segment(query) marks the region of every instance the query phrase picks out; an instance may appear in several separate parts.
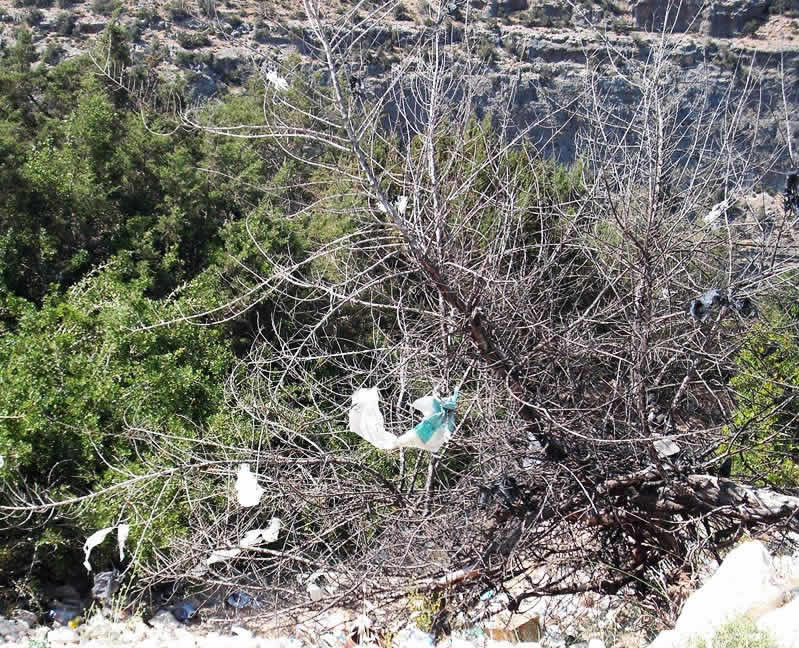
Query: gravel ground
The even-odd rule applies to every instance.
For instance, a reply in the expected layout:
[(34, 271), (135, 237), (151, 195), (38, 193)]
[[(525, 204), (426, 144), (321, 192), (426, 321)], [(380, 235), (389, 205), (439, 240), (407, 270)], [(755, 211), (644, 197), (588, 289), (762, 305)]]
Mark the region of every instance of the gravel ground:
[[(7, 648), (57, 648), (74, 646), (84, 648), (205, 648), (354, 648), (358, 645), (368, 648), (379, 648), (376, 638), (356, 645), (345, 633), (333, 631), (303, 640), (293, 636), (268, 637), (260, 635), (242, 626), (233, 625), (224, 630), (210, 630), (202, 625), (186, 626), (178, 623), (169, 612), (163, 611), (147, 623), (136, 617), (119, 621), (111, 621), (98, 614), (74, 629), (66, 626), (53, 627), (29, 625), (30, 619), (23, 621), (0, 617), (0, 646)], [(538, 643), (512, 643), (488, 639), (476, 631), (470, 633), (456, 634), (437, 643), (438, 648), (540, 648)], [(410, 625), (398, 632), (392, 639), (392, 648), (426, 648), (433, 645), (433, 637)], [(604, 645), (594, 645), (587, 648), (604, 648)]]

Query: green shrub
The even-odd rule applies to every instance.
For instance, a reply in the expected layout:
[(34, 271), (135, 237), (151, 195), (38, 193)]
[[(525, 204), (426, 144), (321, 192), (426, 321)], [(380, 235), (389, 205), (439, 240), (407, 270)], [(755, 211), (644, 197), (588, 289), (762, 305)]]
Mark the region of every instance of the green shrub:
[(55, 27), (57, 33), (63, 36), (67, 36), (72, 34), (76, 23), (76, 18), (70, 11), (62, 11), (56, 16)]
[(111, 16), (118, 7), (118, 0), (93, 0), (92, 7), (93, 12), (105, 16)]
[(204, 33), (200, 33), (185, 31), (179, 31), (177, 37), (178, 43), (185, 49), (189, 50), (207, 46), (211, 43), (210, 42), (208, 35)]
[(393, 16), (395, 20), (402, 21), (411, 21), (413, 20), (412, 16), (410, 12), (403, 2), (399, 2), (393, 9)]
[[(778, 644), (770, 634), (758, 629), (753, 621), (746, 617), (742, 617), (720, 627), (713, 636), (712, 643), (713, 648), (778, 648)], [(697, 644), (697, 648), (707, 648), (706, 641), (700, 640)]]
[(30, 26), (34, 26), (39, 24), (43, 20), (43, 15), (41, 11), (36, 8), (32, 8), (27, 11), (24, 19), (26, 24)]

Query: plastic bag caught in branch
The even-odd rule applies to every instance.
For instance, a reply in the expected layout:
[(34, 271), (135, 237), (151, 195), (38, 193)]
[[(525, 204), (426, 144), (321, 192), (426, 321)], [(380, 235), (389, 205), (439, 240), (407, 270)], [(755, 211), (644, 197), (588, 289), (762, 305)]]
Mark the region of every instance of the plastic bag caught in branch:
[(435, 396), (428, 396), (415, 400), (412, 406), (423, 414), (425, 418), (411, 430), (397, 438), (385, 429), (383, 416), (379, 409), (379, 397), (377, 388), (362, 388), (353, 393), (353, 405), (349, 413), (349, 424), (350, 430), (379, 449), (388, 450), (406, 447), (418, 448), (435, 452), (450, 438), (455, 426), (455, 410), (458, 394), (458, 390), (448, 399), (443, 400)]
[(349, 413), (349, 426), (350, 430), (379, 449), (388, 450), (396, 448), (397, 437), (385, 430), (384, 419), (379, 407), (379, 396), (377, 388), (361, 388), (354, 393), (352, 397), (353, 404)]
[(239, 504), (243, 507), (249, 507), (256, 506), (259, 502), (265, 490), (258, 485), (257, 478), (250, 470), (249, 463), (240, 464), (235, 487)]
[(114, 528), (118, 530), (118, 544), (120, 555), (120, 560), (124, 560), (124, 546), (130, 531), (130, 526), (126, 524), (122, 524), (117, 527), (110, 527), (99, 530), (88, 537), (84, 544), (85, 560), (83, 564), (89, 573), (93, 570), (89, 561), (92, 550), (97, 546), (101, 544)]
[(429, 396), (418, 399), (411, 405), (423, 414), (424, 419), (411, 430), (397, 439), (397, 447), (414, 447), (435, 452), (451, 437), (455, 427), (455, 411), (458, 395), (458, 388), (451, 397), (443, 400), (435, 396)]
[(247, 531), (239, 543), (239, 547), (228, 549), (219, 549), (212, 552), (205, 562), (206, 566), (210, 566), (216, 563), (225, 561), (236, 557), (241, 554), (243, 549), (254, 547), (263, 544), (267, 544), (277, 540), (281, 526), (281, 522), (279, 518), (272, 518), (268, 527), (263, 529), (255, 529)]

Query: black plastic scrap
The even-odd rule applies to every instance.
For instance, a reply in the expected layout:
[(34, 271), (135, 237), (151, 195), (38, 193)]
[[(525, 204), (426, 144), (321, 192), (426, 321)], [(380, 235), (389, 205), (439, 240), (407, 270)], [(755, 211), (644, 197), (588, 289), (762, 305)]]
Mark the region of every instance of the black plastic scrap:
[(92, 596), (96, 599), (102, 602), (108, 601), (119, 589), (120, 585), (119, 573), (115, 568), (114, 570), (97, 573), (94, 578), (94, 583), (92, 589)]
[(709, 290), (699, 297), (691, 301), (688, 308), (689, 315), (694, 319), (701, 322), (705, 321), (715, 312), (726, 306), (739, 314), (743, 317), (750, 317), (755, 315), (757, 310), (753, 302), (747, 297), (727, 298), (719, 288), (714, 288)]
[(785, 183), (783, 199), (783, 207), (786, 212), (790, 212), (796, 215), (799, 214), (799, 170), (792, 170), (787, 175)]
[(522, 495), (521, 490), (513, 476), (507, 475), (503, 475), (492, 484), (479, 486), (478, 501), (478, 507), (485, 510), (495, 502), (499, 503), (503, 509), (507, 510), (512, 508), (516, 502), (522, 500)]

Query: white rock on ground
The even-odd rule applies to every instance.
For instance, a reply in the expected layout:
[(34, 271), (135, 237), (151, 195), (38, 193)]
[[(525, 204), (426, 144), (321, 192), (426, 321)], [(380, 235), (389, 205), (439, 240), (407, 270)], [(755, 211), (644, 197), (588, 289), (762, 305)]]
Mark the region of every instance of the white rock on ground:
[(712, 646), (712, 637), (721, 626), (744, 616), (757, 621), (758, 627), (771, 633), (781, 648), (799, 648), (799, 603), (795, 600), (787, 605), (783, 605), (791, 599), (794, 582), (799, 571), (799, 557), (782, 557), (779, 562), (779, 571), (762, 542), (753, 541), (740, 545), (731, 551), (713, 576), (698, 590), (688, 598), (673, 629), (662, 632), (648, 648), (675, 648), (693, 645), (699, 640), (704, 640), (708, 646)]
[(758, 628), (771, 634), (782, 648), (799, 648), (799, 598), (796, 598), (788, 604), (765, 614), (757, 620), (756, 624)]

